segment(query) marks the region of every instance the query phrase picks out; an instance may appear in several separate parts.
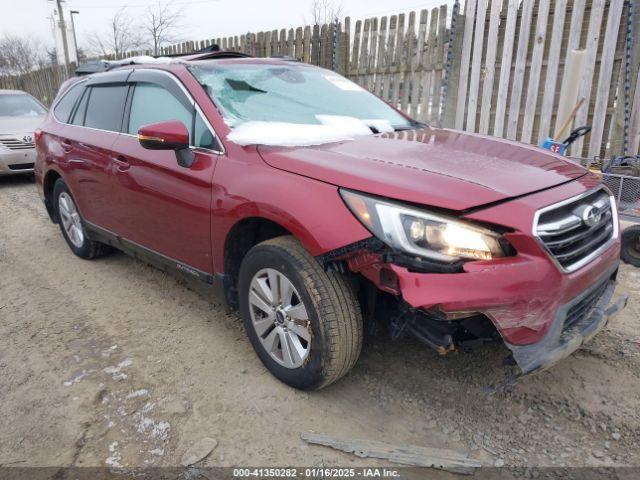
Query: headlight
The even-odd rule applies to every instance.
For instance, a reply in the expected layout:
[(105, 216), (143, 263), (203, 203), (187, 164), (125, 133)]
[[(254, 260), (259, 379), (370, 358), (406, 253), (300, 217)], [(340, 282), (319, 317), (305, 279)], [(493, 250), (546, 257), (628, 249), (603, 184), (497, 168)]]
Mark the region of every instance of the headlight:
[(461, 259), (485, 260), (506, 256), (499, 242), (500, 235), (490, 230), (445, 216), (386, 201), (373, 197), (341, 189), (341, 196), (355, 216), (377, 237), (390, 246), (408, 253), (437, 260), (449, 262)]

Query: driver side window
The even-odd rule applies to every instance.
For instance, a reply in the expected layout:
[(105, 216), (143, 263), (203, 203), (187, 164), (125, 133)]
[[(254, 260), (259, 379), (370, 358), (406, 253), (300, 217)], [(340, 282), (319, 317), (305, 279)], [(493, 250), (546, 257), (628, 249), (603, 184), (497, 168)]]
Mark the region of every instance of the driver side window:
[[(192, 131), (193, 108), (189, 110), (172, 94), (162, 87), (154, 84), (146, 83), (138, 83), (134, 90), (129, 118), (128, 133), (136, 135), (141, 126), (164, 121), (175, 120), (181, 121), (190, 132)], [(190, 134), (190, 143), (193, 143), (193, 135)]]
[(175, 120), (181, 121), (190, 133), (190, 145), (217, 151), (220, 147), (218, 142), (200, 114), (192, 106), (188, 108), (170, 92), (161, 86), (153, 83), (136, 83), (132, 98), (128, 124), (125, 130), (130, 134), (136, 135), (141, 126), (164, 121)]

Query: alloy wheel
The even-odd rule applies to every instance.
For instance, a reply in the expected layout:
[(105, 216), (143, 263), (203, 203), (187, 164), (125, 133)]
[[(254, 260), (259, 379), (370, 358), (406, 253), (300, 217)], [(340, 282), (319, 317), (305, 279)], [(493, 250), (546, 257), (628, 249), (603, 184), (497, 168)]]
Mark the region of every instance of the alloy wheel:
[(70, 242), (77, 248), (81, 248), (84, 242), (84, 236), (81, 219), (74, 202), (69, 194), (63, 191), (59, 196), (58, 201), (58, 211), (65, 231)]
[(249, 306), (252, 324), (263, 347), (270, 356), (278, 363), (286, 368), (293, 369), (301, 367), (309, 356), (311, 344), (311, 332), (309, 316), (300, 296), (291, 281), (283, 273), (271, 268), (266, 268), (257, 272), (251, 280), (249, 291)]

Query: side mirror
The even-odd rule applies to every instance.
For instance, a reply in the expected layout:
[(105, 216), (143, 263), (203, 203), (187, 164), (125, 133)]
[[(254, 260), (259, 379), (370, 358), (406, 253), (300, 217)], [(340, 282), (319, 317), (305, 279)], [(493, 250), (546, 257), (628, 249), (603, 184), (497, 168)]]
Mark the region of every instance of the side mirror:
[(178, 164), (183, 167), (187, 168), (191, 167), (195, 160), (195, 156), (189, 147), (189, 133), (183, 122), (172, 120), (143, 126), (138, 129), (138, 140), (143, 148), (153, 150), (174, 150), (176, 154)]

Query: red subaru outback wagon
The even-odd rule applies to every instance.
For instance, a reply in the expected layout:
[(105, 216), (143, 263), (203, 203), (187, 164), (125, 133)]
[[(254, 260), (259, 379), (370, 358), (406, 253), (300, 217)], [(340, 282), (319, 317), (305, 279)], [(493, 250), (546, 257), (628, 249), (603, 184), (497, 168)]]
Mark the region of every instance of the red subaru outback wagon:
[(502, 339), (522, 374), (542, 370), (571, 353), (605, 326), (612, 314), (625, 306), (626, 298), (612, 302), (621, 249), (615, 201), (599, 178), (572, 161), (538, 148), (489, 137), (428, 126), (412, 120), (364, 89), (331, 71), (285, 59), (259, 59), (220, 53), (145, 62), (141, 59), (66, 82), (36, 137), (38, 155), (35, 170), (39, 192), (53, 221), (58, 224), (69, 247), (79, 257), (90, 260), (116, 248), (184, 277), (220, 296), (230, 309), (239, 309), (249, 339), (262, 362), (277, 378), (298, 389), (322, 388), (348, 373), (359, 356), (365, 330), (386, 330), (394, 338), (412, 334), (442, 355), (476, 339)]

